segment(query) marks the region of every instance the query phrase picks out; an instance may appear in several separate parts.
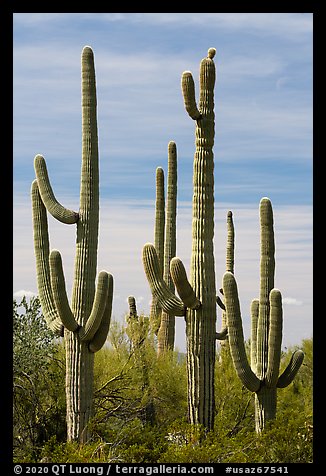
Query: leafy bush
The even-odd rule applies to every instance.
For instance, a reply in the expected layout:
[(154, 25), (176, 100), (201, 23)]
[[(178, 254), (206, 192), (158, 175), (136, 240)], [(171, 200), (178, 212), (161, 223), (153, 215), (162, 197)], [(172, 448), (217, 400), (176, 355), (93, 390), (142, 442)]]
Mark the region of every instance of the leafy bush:
[(13, 306), (13, 439), (14, 458), (18, 461), (30, 460), (38, 457), (42, 446), (53, 434), (64, 440), (66, 433), (65, 427), (64, 360), (64, 351), (62, 346), (54, 340), (54, 336), (47, 326), (44, 317), (41, 313), (39, 298), (32, 298), (29, 303), (24, 296), (20, 304), (14, 299)]
[[(140, 329), (135, 322), (129, 327), (112, 321), (108, 344), (95, 355), (94, 381), (95, 399), (95, 413), (90, 425), (93, 438), (87, 444), (65, 443), (64, 348), (48, 336), (37, 301), (25, 307), (35, 331), (30, 333), (30, 341), (24, 330), (24, 338), (33, 358), (28, 360), (21, 346), (15, 343), (16, 385), (25, 379), (23, 389), (15, 387), (15, 461), (80, 462), (168, 463), (273, 463), (312, 462), (312, 372), (313, 366), (312, 339), (303, 340), (301, 347), (305, 353), (305, 360), (293, 383), (287, 388), (278, 390), (277, 418), (268, 424), (262, 435), (256, 436), (254, 420), (254, 395), (243, 387), (235, 372), (229, 352), (224, 349), (216, 354), (215, 394), (216, 410), (214, 430), (206, 434), (203, 428), (192, 428), (187, 422), (187, 375), (186, 360), (184, 355), (172, 351), (157, 359), (155, 338), (151, 334), (145, 320)], [(282, 368), (286, 366), (294, 349), (289, 349), (283, 353)], [(24, 315), (20, 317), (13, 315), (17, 329), (23, 329)], [(31, 337), (39, 332), (45, 333), (43, 338), (37, 339)], [(24, 363), (27, 378), (19, 371)], [(13, 336), (19, 344), (20, 340), (19, 333)]]

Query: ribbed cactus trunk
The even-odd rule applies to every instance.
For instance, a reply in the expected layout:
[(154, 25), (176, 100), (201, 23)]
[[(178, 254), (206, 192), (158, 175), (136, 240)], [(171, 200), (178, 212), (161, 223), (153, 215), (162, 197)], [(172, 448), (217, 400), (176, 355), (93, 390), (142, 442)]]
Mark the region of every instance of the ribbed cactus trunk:
[[(214, 424), (214, 388), (216, 313), (216, 295), (215, 274), (213, 240), (214, 236), (214, 159), (213, 155), (214, 135), (214, 99), (215, 67), (213, 59), (216, 50), (210, 49), (208, 57), (202, 60), (200, 70), (200, 87), (199, 116), (190, 109), (188, 111), (192, 118), (196, 120), (196, 148), (193, 169), (193, 207), (192, 230), (192, 249), (190, 275), (190, 283), (202, 306), (198, 309), (187, 309), (186, 321), (188, 374), (189, 410), (190, 422), (203, 424), (207, 429), (212, 429)], [(184, 73), (182, 83), (186, 108), (192, 98), (191, 84), (193, 79), (189, 73)]]
[[(64, 328), (66, 355), (67, 437), (69, 441), (74, 440), (85, 442), (89, 437), (88, 423), (93, 413), (93, 381), (94, 353), (104, 345), (109, 328), (112, 308), (113, 282), (112, 276), (103, 270), (99, 274), (96, 290), (95, 285), (97, 262), (98, 230), (99, 222), (99, 178), (96, 89), (93, 51), (89, 47), (84, 47), (82, 54), (82, 155), (80, 205), (78, 213), (66, 209), (56, 201), (48, 177), (44, 159), (41, 155), (36, 156), (34, 165), (37, 179), (33, 182), (32, 191), (34, 234), (34, 242), (37, 270), (38, 288), (43, 311), (50, 327), (62, 335)], [(56, 249), (49, 253), (49, 243), (46, 210), (63, 223), (76, 224), (77, 228), (75, 264), (71, 306), (68, 301), (60, 253)]]
[[(154, 238), (154, 245), (157, 252), (158, 260), (159, 260), (160, 274), (161, 278), (163, 277), (164, 261), (164, 244), (165, 222), (165, 198), (164, 175), (164, 171), (161, 166), (156, 168), (156, 190), (155, 213)], [(161, 321), (162, 309), (156, 296), (152, 297), (150, 312), (150, 321), (152, 330), (157, 334), (160, 327)]]
[(141, 372), (142, 378), (141, 392), (143, 399), (143, 406), (140, 413), (140, 417), (144, 424), (154, 425), (156, 420), (155, 415), (155, 408), (150, 385), (149, 365), (146, 350), (146, 346), (149, 328), (149, 319), (143, 316), (138, 316), (135, 298), (132, 296), (128, 296), (129, 314), (127, 317), (127, 325), (126, 332), (131, 342), (134, 355), (135, 364)]
[[(98, 155), (97, 115), (95, 75), (92, 52), (86, 49), (82, 57), (82, 158), (79, 219), (77, 223), (77, 232), (74, 279), (71, 305), (73, 314), (79, 326), (85, 326), (92, 309), (95, 292), (95, 284), (97, 260), (99, 209), (99, 178)], [(75, 440), (81, 436), (82, 440), (88, 440), (87, 423), (92, 415), (94, 354), (89, 352), (87, 343), (81, 341), (76, 333), (65, 333), (67, 370), (66, 379), (67, 412), (68, 422), (68, 440)], [(83, 431), (87, 432), (82, 436)]]
[[(269, 339), (269, 333), (272, 322), (270, 322), (270, 293), (274, 287), (275, 263), (275, 249), (273, 219), (273, 214), (271, 202), (267, 199), (262, 199), (260, 203), (260, 233), (261, 237), (260, 246), (260, 290), (258, 312), (257, 330), (256, 332), (257, 336), (255, 340), (256, 349), (253, 353), (256, 357), (252, 363), (252, 367), (258, 378), (264, 382), (268, 377), (268, 361)], [(256, 429), (259, 433), (265, 426), (265, 422), (276, 417), (276, 386), (263, 386), (255, 395), (255, 400)], [(278, 346), (274, 350), (274, 371), (278, 378), (281, 353), (281, 341), (282, 335), (280, 331), (279, 335), (280, 341)], [(252, 317), (255, 319), (255, 313)], [(280, 308), (281, 313), (283, 308)]]
[(280, 291), (274, 288), (275, 258), (275, 252), (272, 205), (268, 198), (263, 198), (260, 203), (261, 257), (260, 262), (260, 298), (252, 301), (251, 308), (251, 345), (250, 366), (248, 362), (245, 348), (237, 286), (232, 272), (226, 272), (223, 277), (223, 289), (225, 297), (225, 301), (230, 350), (234, 366), (241, 381), (250, 391), (255, 392), (255, 412), (256, 432), (261, 433), (267, 421), (276, 418), (277, 388), (282, 388), (287, 386), (292, 382), (302, 363), (304, 356), (303, 352), (299, 350), (294, 353), (289, 364), (280, 377), (279, 373), (281, 354), (282, 330), (283, 315), (282, 310), (282, 299)]
[(182, 88), (186, 110), (192, 119), (196, 120), (196, 147), (193, 170), (193, 188), (192, 248), (190, 282), (188, 280), (184, 266), (180, 259), (176, 257), (171, 260), (170, 267), (171, 276), (180, 297), (176, 296), (160, 276), (158, 256), (154, 247), (148, 242), (143, 249), (143, 260), (145, 272), (153, 293), (166, 313), (185, 317), (186, 324), (188, 383), (188, 397), (189, 419), (192, 424), (202, 424), (208, 431), (214, 427), (214, 389), (215, 341), (222, 335), (216, 333), (216, 298), (214, 256), (213, 251), (214, 223), (214, 159), (213, 155), (214, 135), (214, 101), (215, 67), (213, 59), (216, 52), (214, 48), (209, 48), (207, 57), (200, 62), (200, 94), (199, 109), (196, 104), (194, 82), (190, 71), (182, 74)]
[[(233, 216), (232, 211), (228, 211), (227, 216), (227, 233), (226, 256), (226, 272), (230, 272), (234, 274), (234, 259), (235, 237), (235, 233), (233, 221)], [(227, 316), (225, 306), (218, 296), (217, 302), (222, 309), (222, 328), (227, 329)], [(227, 334), (224, 339), (220, 341), (221, 350), (221, 354), (220, 358), (223, 359), (223, 355), (227, 352), (229, 352), (228, 337)], [(219, 290), (223, 295), (223, 287)]]
[[(167, 188), (166, 206), (165, 227), (164, 252), (164, 261), (163, 278), (169, 288), (170, 288), (173, 293), (175, 289), (170, 270), (170, 262), (176, 255), (176, 225), (177, 203), (177, 151), (175, 142), (170, 141), (168, 145), (168, 165)], [(174, 350), (175, 334), (175, 315), (167, 313), (163, 310), (161, 316), (160, 326), (158, 334), (158, 356), (168, 350)]]

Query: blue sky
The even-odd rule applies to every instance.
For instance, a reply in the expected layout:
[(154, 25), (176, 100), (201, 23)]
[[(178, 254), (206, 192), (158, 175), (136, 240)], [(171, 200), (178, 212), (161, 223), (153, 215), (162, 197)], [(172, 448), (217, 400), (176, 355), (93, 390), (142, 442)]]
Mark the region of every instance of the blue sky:
[[(215, 255), (217, 287), (220, 287), (225, 264), (225, 218), (228, 209), (233, 211), (236, 230), (235, 272), (237, 277), (246, 337), (250, 332), (249, 307), (259, 288), (259, 200), (267, 195), (273, 202), (276, 239), (276, 285), (282, 292), (284, 300), (284, 345), (292, 345), (312, 336), (312, 49), (313, 14), (307, 13), (15, 13), (14, 18), (14, 47), (13, 51), (14, 81), (14, 295), (37, 293), (31, 219), (30, 186), (34, 178), (33, 159), (38, 152), (44, 155), (54, 191), (59, 201), (69, 208), (78, 209), (81, 155), (80, 57), (83, 46), (89, 45), (94, 49), (97, 83), (100, 166), (100, 225), (98, 269), (105, 269), (114, 275), (115, 283), (113, 313), (116, 320), (122, 320), (127, 308), (126, 298), (131, 294), (135, 295), (139, 310), (149, 311), (150, 294), (141, 263), (141, 250), (144, 243), (153, 240), (155, 185), (155, 170), (158, 165), (167, 168), (167, 145), (170, 140), (176, 141), (178, 154), (178, 182), (177, 255), (189, 266), (191, 249), (192, 166), (194, 150), (194, 124), (184, 110), (180, 81), (183, 70), (192, 70), (198, 92), (199, 63), (210, 47), (216, 47), (215, 126)], [(68, 293), (71, 288), (75, 245), (75, 228), (56, 223), (49, 217), (51, 247), (62, 251)], [(184, 349), (184, 323), (177, 319), (177, 346)]]

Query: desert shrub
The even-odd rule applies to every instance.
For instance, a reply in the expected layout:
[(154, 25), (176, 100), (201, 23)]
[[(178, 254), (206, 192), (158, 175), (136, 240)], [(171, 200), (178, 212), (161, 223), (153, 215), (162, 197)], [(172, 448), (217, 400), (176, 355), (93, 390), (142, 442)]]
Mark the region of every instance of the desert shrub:
[(178, 418), (187, 416), (187, 383), (185, 359), (172, 351), (157, 360), (154, 340), (149, 331), (140, 348), (134, 349), (129, 337), (125, 334), (123, 326), (115, 323), (110, 332), (110, 345), (105, 347), (96, 354), (94, 375), (95, 389), (95, 405), (96, 413), (92, 423), (94, 430), (99, 437), (109, 438), (115, 431), (115, 427), (120, 428), (127, 424), (133, 419), (139, 420), (145, 425), (155, 425), (161, 428), (165, 427)]
[[(215, 382), (216, 413), (214, 430), (206, 434), (203, 428), (192, 428), (187, 422), (187, 372), (185, 355), (174, 352), (169, 352), (157, 359), (155, 339), (144, 322), (140, 330), (135, 322), (132, 328), (127, 329), (127, 323), (112, 322), (108, 342), (95, 356), (94, 379), (94, 416), (90, 423), (92, 438), (86, 445), (65, 441), (64, 346), (50, 338), (39, 311), (39, 304), (35, 302), (29, 312), (34, 312), (37, 324), (43, 323), (41, 328), (30, 333), (31, 337), (45, 331), (45, 337), (26, 344), (35, 355), (35, 359), (27, 359), (16, 343), (16, 373), (24, 384), (21, 388), (15, 388), (15, 461), (80, 462), (169, 463), (284, 463), (312, 461), (312, 367), (312, 339), (305, 340), (300, 347), (305, 353), (304, 363), (292, 384), (286, 388), (278, 390), (277, 418), (268, 424), (262, 435), (256, 435), (254, 419), (254, 395), (244, 388), (236, 375), (229, 351), (217, 352)], [(285, 350), (282, 357), (281, 370), (286, 366), (294, 349)], [(26, 377), (20, 372), (19, 359), (24, 362)]]
[(35, 297), (29, 301), (24, 297), (20, 303), (14, 300), (13, 305), (13, 451), (14, 459), (21, 462), (25, 460), (30, 461), (37, 458), (44, 443), (53, 435), (57, 435), (57, 439), (65, 439), (66, 432), (65, 427), (65, 399), (64, 390), (65, 360), (63, 346), (56, 341), (53, 334), (48, 328), (40, 309), (40, 301)]
[(220, 429), (219, 431), (229, 437), (233, 436), (239, 432), (242, 428), (252, 429), (254, 425), (254, 395), (243, 386), (235, 371), (230, 353), (228, 349), (220, 349), (217, 355), (215, 369), (215, 427)]

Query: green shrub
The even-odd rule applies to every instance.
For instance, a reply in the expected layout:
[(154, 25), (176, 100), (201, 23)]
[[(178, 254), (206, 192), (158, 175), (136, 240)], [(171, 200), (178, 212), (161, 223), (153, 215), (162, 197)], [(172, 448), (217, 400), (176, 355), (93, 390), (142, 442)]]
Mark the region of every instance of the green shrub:
[(66, 436), (65, 413), (64, 370), (65, 364), (64, 349), (54, 338), (53, 334), (48, 328), (41, 312), (39, 298), (33, 298), (28, 302), (24, 297), (20, 303), (14, 300), (13, 305), (13, 455), (15, 461), (26, 462), (33, 461), (38, 458), (42, 446), (51, 436), (56, 435), (58, 439), (64, 440)]
[[(193, 428), (187, 422), (187, 372), (185, 356), (176, 352), (169, 352), (157, 359), (154, 337), (147, 333), (144, 339), (138, 339), (139, 346), (135, 348), (136, 341), (123, 325), (113, 322), (111, 328), (108, 344), (96, 354), (94, 371), (95, 413), (90, 423), (92, 438), (87, 444), (65, 443), (64, 346), (46, 337), (28, 343), (30, 352), (35, 354), (35, 360), (28, 360), (23, 352), (16, 352), (16, 372), (25, 382), (22, 389), (15, 388), (15, 460), (23, 462), (95, 462), (152, 463), (282, 463), (312, 462), (312, 367), (312, 339), (303, 340), (301, 347), (305, 353), (305, 360), (293, 383), (285, 389), (278, 389), (277, 418), (269, 423), (262, 434), (257, 436), (254, 423), (254, 396), (243, 387), (236, 374), (228, 351), (218, 352), (216, 362), (215, 387), (216, 412), (214, 430), (206, 435), (202, 428)], [(285, 367), (294, 349), (288, 349), (283, 354), (281, 366)], [(19, 374), (19, 358), (28, 370), (30, 379)], [(43, 321), (35, 301), (33, 311), (39, 324)]]

